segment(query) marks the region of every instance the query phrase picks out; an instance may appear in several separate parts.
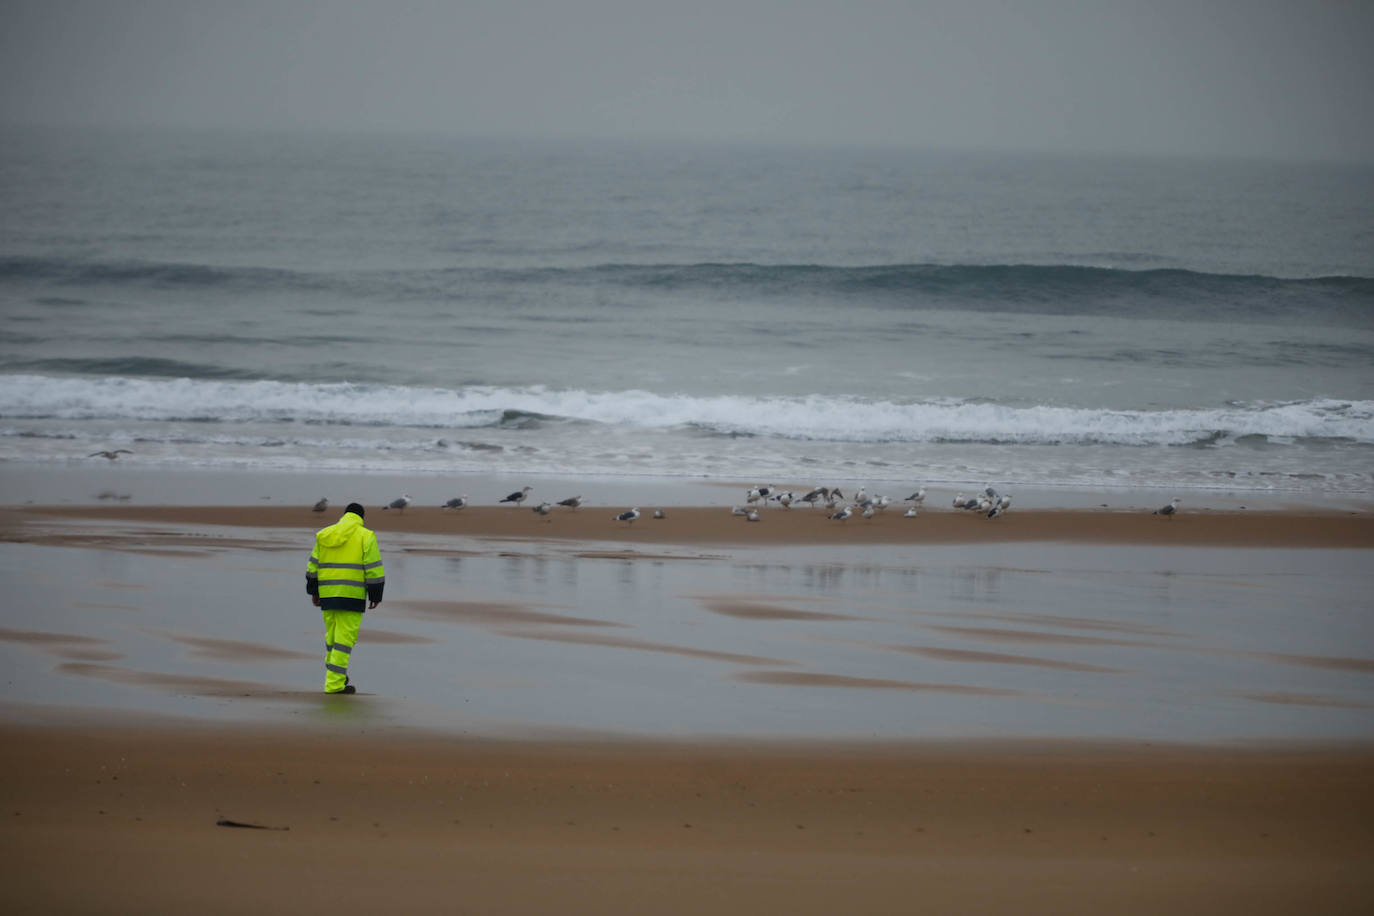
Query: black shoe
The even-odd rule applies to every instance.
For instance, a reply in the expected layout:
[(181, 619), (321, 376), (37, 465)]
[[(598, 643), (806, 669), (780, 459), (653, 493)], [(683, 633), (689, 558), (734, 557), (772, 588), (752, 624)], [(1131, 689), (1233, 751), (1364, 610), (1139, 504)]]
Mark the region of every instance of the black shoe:
[(357, 692), (357, 688), (352, 685), (347, 684), (340, 693), (345, 694), (354, 694)]

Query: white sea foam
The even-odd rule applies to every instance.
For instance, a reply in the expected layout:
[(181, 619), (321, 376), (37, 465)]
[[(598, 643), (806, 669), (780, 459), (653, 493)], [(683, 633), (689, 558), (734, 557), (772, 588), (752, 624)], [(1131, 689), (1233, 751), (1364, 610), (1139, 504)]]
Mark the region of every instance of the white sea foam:
[(478, 386), (459, 389), (214, 380), (53, 377), (15, 374), (0, 397), (0, 418), (87, 421), (282, 423), (459, 430), (501, 427), (536, 427), (562, 421), (579, 421), (632, 429), (689, 429), (726, 436), (757, 436), (785, 440), (884, 443), (975, 442), (1025, 444), (1105, 444), (1123, 446), (1223, 445), (1248, 437), (1264, 437), (1274, 443), (1324, 439), (1374, 445), (1374, 401), (1307, 400), (1284, 403), (1237, 404), (1182, 410), (1114, 410), (1046, 405), (1018, 406), (952, 399), (904, 402), (836, 396), (771, 397), (729, 396), (707, 397), (665, 395), (636, 390), (608, 392)]

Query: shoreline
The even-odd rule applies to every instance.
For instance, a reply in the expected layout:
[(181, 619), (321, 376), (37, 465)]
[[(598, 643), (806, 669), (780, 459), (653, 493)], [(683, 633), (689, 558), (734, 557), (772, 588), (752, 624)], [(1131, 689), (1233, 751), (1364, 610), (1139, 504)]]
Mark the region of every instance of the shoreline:
[[(148, 505), (309, 505), (322, 495), (341, 505), (356, 500), (376, 509), (401, 493), (411, 493), (417, 506), (438, 506), (454, 495), (470, 495), (473, 506), (491, 505), (510, 492), (532, 484), (531, 504), (545, 497), (551, 502), (576, 494), (606, 508), (696, 506), (743, 501), (745, 491), (761, 482), (727, 477), (677, 476), (613, 472), (595, 474), (545, 473), (448, 473), (437, 470), (402, 472), (384, 470), (203, 468), (92, 459), (52, 462), (0, 461), (0, 505), (67, 505), (117, 500)], [(1374, 492), (1350, 494), (1310, 490), (1189, 485), (1185, 486), (1088, 485), (947, 479), (923, 481), (928, 490), (927, 508), (947, 508), (956, 493), (977, 493), (990, 483), (1015, 496), (1016, 508), (1145, 510), (1163, 505), (1173, 496), (1182, 496), (1186, 509), (1265, 509), (1374, 512)], [(851, 493), (861, 486), (899, 498), (917, 488), (912, 481), (871, 475), (819, 481)], [(813, 480), (768, 480), (779, 489), (802, 493), (816, 484)]]
[[(1374, 514), (1306, 509), (1224, 511), (1182, 509), (1175, 518), (1159, 517), (1146, 512), (1103, 509), (1014, 509), (996, 520), (952, 509), (927, 508), (911, 519), (895, 506), (868, 519), (829, 520), (825, 509), (765, 509), (758, 524), (730, 514), (728, 507), (682, 506), (665, 509), (666, 518), (653, 518), (651, 509), (641, 507), (641, 518), (632, 524), (615, 522), (611, 507), (587, 506), (577, 510), (557, 508), (548, 516), (536, 515), (529, 507), (476, 506), (454, 511), (419, 505), (400, 511), (369, 508), (365, 523), (383, 537), (386, 533), (541, 541), (610, 541), (628, 544), (763, 546), (796, 545), (919, 545), (1042, 542), (1253, 548), (1374, 549)], [(269, 506), (103, 505), (36, 506), (0, 507), (0, 539), (13, 541), (94, 540), (111, 537), (111, 531), (76, 533), (39, 532), (46, 524), (87, 520), (107, 525), (174, 525), (190, 529), (219, 528), (294, 529), (305, 533), (333, 523), (342, 513), (342, 506), (318, 514), (305, 507)]]

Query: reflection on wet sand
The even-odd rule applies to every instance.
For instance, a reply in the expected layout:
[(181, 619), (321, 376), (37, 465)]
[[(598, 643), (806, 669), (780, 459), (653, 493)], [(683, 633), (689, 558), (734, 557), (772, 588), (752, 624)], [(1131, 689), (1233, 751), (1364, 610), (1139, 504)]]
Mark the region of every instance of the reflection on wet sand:
[(947, 615), (968, 619), (991, 620), (1022, 624), (1029, 624), (1070, 629), (1100, 630), (1145, 636), (1182, 638), (1187, 636), (1161, 627), (1144, 625), (1122, 621), (1116, 621), (1093, 618), (1058, 615), (1028, 614), (1001, 614), (977, 612), (960, 612)]
[(1013, 629), (928, 625), (929, 629), (974, 640), (998, 642), (1012, 642), (1091, 646), (1121, 646), (1151, 648), (1162, 648), (1167, 647), (1158, 644), (1075, 635)]
[(1247, 653), (1252, 657), (1262, 658), (1276, 663), (1332, 670), (1370, 674), (1374, 673), (1374, 659), (1366, 658), (1336, 657), (1275, 653)]
[(416, 616), (429, 620), (486, 626), (529, 625), (548, 625), (610, 627), (622, 627), (626, 625), (609, 621), (532, 611), (520, 605), (496, 602), (475, 602), (432, 600), (407, 600), (393, 603), (390, 607), (398, 607)]
[(751, 602), (707, 599), (702, 602), (706, 609), (720, 615), (744, 619), (762, 620), (815, 621), (852, 621), (865, 619), (857, 616), (830, 613), (806, 611), (757, 602)]
[(1004, 697), (1021, 696), (1021, 691), (1016, 690), (978, 687), (954, 684), (927, 683), (804, 672), (777, 672), (749, 671), (736, 673), (732, 678), (749, 683), (782, 686), (901, 690), (957, 694), (973, 696), (1000, 696)]
[(1318, 695), (1287, 692), (1258, 692), (1241, 694), (1246, 699), (1261, 703), (1286, 706), (1302, 706), (1324, 708), (1364, 709), (1372, 709), (1374, 705), (1340, 698)]
[(598, 646), (668, 654), (736, 664), (763, 665), (788, 665), (787, 661), (752, 655), (704, 649), (622, 637), (601, 636), (579, 633), (568, 633), (544, 630), (535, 631), (509, 630), (500, 634), (516, 638), (558, 642), (572, 644)]
[(440, 640), (430, 637), (385, 630), (375, 629), (368, 627), (363, 631), (362, 638), (368, 642), (395, 645), (409, 645), (438, 644)]
[(109, 645), (107, 640), (68, 634), (0, 628), (0, 641), (27, 645), (58, 657), (86, 661), (108, 661), (122, 658), (122, 653), (103, 648)]
[(1086, 673), (1121, 673), (1116, 669), (1083, 663), (1061, 661), (1030, 656), (920, 646), (898, 645), (883, 645), (879, 648), (902, 652), (941, 661), (1016, 665)]
[(177, 693), (214, 697), (251, 696), (258, 699), (300, 700), (305, 694), (286, 687), (258, 682), (134, 670), (98, 664), (70, 662), (57, 666), (64, 673), (104, 680), (125, 685), (155, 688)]
[(313, 659), (317, 656), (254, 642), (193, 636), (173, 633), (160, 633), (166, 638), (192, 648), (191, 655), (198, 658), (220, 661), (242, 662), (307, 659)]

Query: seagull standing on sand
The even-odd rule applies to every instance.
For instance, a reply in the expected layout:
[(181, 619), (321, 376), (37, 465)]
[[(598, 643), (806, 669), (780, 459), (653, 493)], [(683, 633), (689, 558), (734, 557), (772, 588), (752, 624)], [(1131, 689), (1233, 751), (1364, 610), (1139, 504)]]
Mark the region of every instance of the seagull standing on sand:
[(849, 506), (845, 506), (838, 511), (828, 516), (828, 519), (841, 521), (845, 521), (853, 515), (852, 510)]
[(322, 498), (313, 505), (312, 510), (314, 512), (320, 513), (326, 511), (328, 504), (328, 498)]
[(575, 510), (581, 506), (582, 502), (582, 497), (579, 495), (559, 501), (556, 505), (566, 507)]
[(632, 525), (634, 521), (640, 517), (639, 509), (636, 507), (613, 517), (613, 520), (625, 522)]
[(652, 515), (653, 519), (665, 519), (666, 515), (662, 509), (655, 509)]
[(866, 519), (872, 519), (875, 513), (874, 503), (870, 502), (864, 506), (861, 515)]
[(750, 510), (746, 516), (746, 522), (759, 522), (761, 519), (760, 513), (756, 510)]
[(395, 499), (386, 506), (382, 507), (385, 509), (398, 509), (403, 513), (406, 507), (411, 503), (412, 499), (408, 494), (405, 494)]
[(814, 508), (814, 505), (817, 500), (824, 500), (828, 499), (830, 490), (824, 487), (817, 487), (812, 489), (799, 499), (800, 502), (807, 503), (809, 507)]
[(917, 510), (916, 506), (912, 506), (908, 508), (904, 514), (904, 518), (917, 518)]
[(922, 505), (925, 499), (927, 490), (923, 487), (921, 487), (903, 501), (915, 503), (918, 506)]
[(1169, 504), (1162, 507), (1152, 512), (1153, 515), (1158, 515), (1170, 517), (1176, 514), (1180, 498), (1174, 497)]
[(532, 487), (526, 486), (520, 491), (513, 492), (500, 500), (499, 503), (514, 503), (517, 505), (521, 504), (532, 490)]
[(532, 511), (542, 516), (548, 516), (552, 509), (552, 505), (546, 501), (532, 507)]
[(467, 494), (461, 496), (451, 498), (440, 508), (461, 509), (467, 505), (468, 499)]
[(129, 449), (120, 449), (96, 451), (86, 457), (103, 457), (111, 461), (116, 460), (120, 454), (134, 454)]

